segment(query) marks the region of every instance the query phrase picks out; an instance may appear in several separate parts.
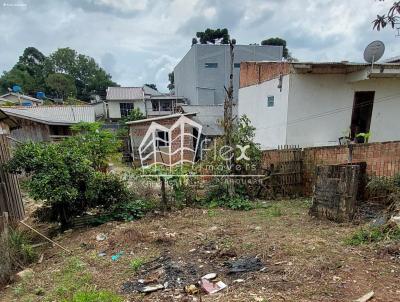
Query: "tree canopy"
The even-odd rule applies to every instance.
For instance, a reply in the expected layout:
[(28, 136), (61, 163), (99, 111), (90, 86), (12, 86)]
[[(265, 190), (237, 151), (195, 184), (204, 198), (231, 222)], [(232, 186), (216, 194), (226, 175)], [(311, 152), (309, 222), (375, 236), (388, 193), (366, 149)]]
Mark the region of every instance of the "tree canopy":
[[(378, 15), (377, 14), (377, 18), (373, 21), (373, 28), (378, 30), (379, 31), (384, 28), (389, 24), (392, 28), (395, 28), (395, 25), (399, 23), (400, 15), (400, 1), (397, 1), (393, 3), (393, 4), (389, 9), (387, 13), (388, 14)], [(386, 0), (379, 0), (380, 1), (382, 2)]]
[(0, 91), (5, 92), (14, 85), (22, 86), (23, 93), (33, 95), (39, 91), (43, 91), (50, 97), (62, 97), (63, 99), (71, 95), (83, 101), (89, 101), (92, 94), (97, 94), (101, 96), (105, 96), (107, 87), (117, 85), (112, 80), (110, 75), (96, 63), (94, 59), (88, 56), (81, 54), (70, 48), (61, 48), (52, 53), (47, 57), (37, 49), (33, 47), (26, 48), (16, 64), (8, 71), (4, 72), (0, 79)]
[(289, 49), (288, 51), (286, 39), (285, 41), (284, 39), (277, 37), (273, 37), (275, 38), (264, 39), (266, 40), (261, 41), (261, 45), (266, 45), (279, 46), (283, 46), (283, 56), (286, 60), (287, 59), (290, 57)]
[(227, 28), (220, 29), (220, 28), (216, 29), (212, 29), (208, 28), (203, 32), (198, 32), (196, 33), (196, 37), (192, 39), (192, 45), (198, 43), (202, 44), (206, 44), (210, 43), (215, 44), (219, 39), (221, 44), (229, 44), (230, 38)]

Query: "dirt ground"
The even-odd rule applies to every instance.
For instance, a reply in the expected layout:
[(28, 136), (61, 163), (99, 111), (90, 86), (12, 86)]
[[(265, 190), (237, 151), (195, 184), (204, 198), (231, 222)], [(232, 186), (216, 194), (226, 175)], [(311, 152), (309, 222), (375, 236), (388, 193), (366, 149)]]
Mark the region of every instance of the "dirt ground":
[[(43, 263), (32, 265), (34, 276), (28, 281), (13, 284), (0, 293), (0, 301), (59, 301), (56, 294), (64, 289), (57, 288), (59, 280), (72, 272), (65, 270), (72, 258), (82, 264), (83, 269), (77, 277), (72, 274), (72, 280), (81, 278), (84, 272), (91, 276), (82, 282), (90, 283), (98, 289), (105, 289), (121, 295), (125, 301), (352, 301), (373, 290), (375, 295), (372, 301), (400, 301), (400, 257), (379, 252), (384, 243), (352, 247), (345, 244), (344, 239), (361, 227), (353, 224), (342, 224), (314, 219), (308, 215), (309, 202), (305, 200), (289, 201), (265, 202), (263, 207), (247, 212), (218, 209), (186, 209), (165, 215), (154, 215), (129, 223), (108, 223), (98, 227), (71, 231), (54, 239), (70, 251), (70, 255), (58, 248), (49, 246), (44, 253)], [(218, 273), (217, 278), (229, 286), (213, 296), (201, 293), (191, 296), (184, 292), (184, 285), (197, 284), (201, 276), (208, 273)], [(229, 262), (246, 257), (259, 257), (264, 267), (258, 271), (229, 274)], [(139, 279), (150, 279), (156, 283), (167, 282), (167, 288), (145, 295), (134, 290)], [(97, 242), (96, 235), (104, 233), (108, 238)], [(112, 261), (111, 256), (123, 251), (118, 260)], [(166, 275), (161, 278), (160, 267)]]

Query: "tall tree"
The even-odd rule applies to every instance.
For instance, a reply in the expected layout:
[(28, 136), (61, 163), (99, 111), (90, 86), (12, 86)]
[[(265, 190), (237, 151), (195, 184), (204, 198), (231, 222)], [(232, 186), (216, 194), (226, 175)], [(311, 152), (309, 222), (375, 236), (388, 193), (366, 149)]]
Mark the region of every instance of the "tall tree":
[(287, 59), (290, 57), (289, 49), (288, 51), (286, 39), (285, 41), (284, 39), (277, 37), (273, 38), (271, 38), (261, 41), (261, 45), (266, 45), (279, 46), (283, 46), (283, 56), (286, 60)]
[(76, 88), (74, 79), (68, 75), (60, 73), (55, 73), (49, 75), (46, 80), (46, 83), (49, 88), (54, 91), (54, 92), (58, 98), (62, 98), (64, 100), (68, 98), (69, 97), (74, 97), (76, 94), (77, 90)]
[(167, 87), (170, 91), (174, 90), (175, 86), (174, 81), (174, 73), (173, 71), (168, 74), (169, 82), (170, 82)]
[(49, 65), (54, 73), (65, 73), (75, 79), (75, 83), (77, 90), (77, 98), (85, 101), (89, 101), (91, 94), (97, 94), (104, 96), (108, 86), (114, 86), (117, 84), (111, 80), (111, 76), (104, 71), (95, 61), (94, 59), (86, 55), (78, 54), (75, 50), (68, 48), (61, 48), (51, 54), (49, 58), (50, 63)]
[(203, 32), (197, 32), (196, 34), (196, 38), (192, 38), (192, 45), (197, 43), (198, 41), (202, 44), (206, 44), (210, 43), (214, 44), (220, 40), (220, 44), (229, 44), (230, 42), (230, 37), (228, 31), (229, 30), (225, 28), (221, 29), (220, 28), (216, 29), (212, 29), (208, 28)]
[[(393, 4), (389, 9), (387, 13), (388, 14), (378, 15), (377, 14), (377, 18), (373, 21), (373, 28), (379, 30), (385, 28), (388, 24), (394, 29), (396, 24), (398, 24), (400, 19), (400, 1), (397, 1), (393, 3)], [(386, 0), (378, 0), (382, 2)]]
[(44, 66), (46, 60), (46, 56), (34, 47), (29, 47), (24, 50), (22, 55), (20, 56), (18, 61), (10, 71), (4, 73), (0, 80), (0, 88), (4, 93), (9, 88), (15, 85), (18, 85), (22, 87), (24, 93), (32, 94), (36, 91), (40, 90), (44, 90), (45, 86), (44, 80), (45, 76)]

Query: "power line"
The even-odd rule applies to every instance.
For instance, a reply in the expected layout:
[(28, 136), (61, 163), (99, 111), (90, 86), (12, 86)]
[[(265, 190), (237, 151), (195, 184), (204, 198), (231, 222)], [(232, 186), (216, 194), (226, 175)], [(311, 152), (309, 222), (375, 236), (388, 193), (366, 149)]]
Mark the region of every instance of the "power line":
[(360, 108), (371, 105), (371, 104), (380, 103), (396, 100), (397, 99), (395, 98), (400, 96), (400, 94), (396, 94), (394, 95), (388, 96), (376, 99), (374, 101), (368, 102), (363, 103), (355, 106), (351, 105), (342, 107), (327, 111), (307, 116), (302, 117), (291, 121), (283, 122), (274, 124), (267, 127), (256, 127), (258, 131), (259, 130), (264, 130), (280, 126), (287, 126), (314, 119), (328, 116), (343, 112), (350, 109), (356, 108)]

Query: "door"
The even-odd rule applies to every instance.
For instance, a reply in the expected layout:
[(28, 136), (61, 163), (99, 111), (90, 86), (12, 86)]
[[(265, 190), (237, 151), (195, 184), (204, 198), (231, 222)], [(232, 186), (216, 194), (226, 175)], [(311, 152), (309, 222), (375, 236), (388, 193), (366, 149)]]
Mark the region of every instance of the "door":
[(357, 138), (357, 134), (362, 133), (368, 133), (370, 130), (371, 119), (372, 115), (374, 98), (375, 94), (375, 91), (360, 91), (355, 93), (353, 105), (353, 109), (351, 123), (351, 138), (352, 140), (356, 139), (359, 142), (364, 142), (364, 138)]

